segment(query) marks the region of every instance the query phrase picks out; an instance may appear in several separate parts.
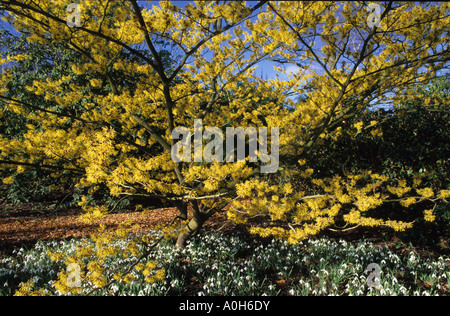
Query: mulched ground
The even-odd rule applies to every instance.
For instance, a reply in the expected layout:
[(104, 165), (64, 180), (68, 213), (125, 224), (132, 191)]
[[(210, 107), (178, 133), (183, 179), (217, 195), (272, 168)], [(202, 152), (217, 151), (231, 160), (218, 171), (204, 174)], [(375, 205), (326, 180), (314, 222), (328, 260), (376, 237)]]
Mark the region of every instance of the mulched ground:
[[(0, 257), (10, 255), (14, 249), (22, 246), (31, 247), (39, 240), (57, 240), (86, 237), (97, 231), (99, 223), (86, 224), (79, 221), (79, 215), (83, 212), (79, 209), (67, 209), (62, 211), (60, 207), (55, 210), (54, 206), (61, 201), (61, 197), (55, 200), (50, 199), (46, 201), (23, 203), (17, 206), (8, 205), (4, 201), (0, 201)], [(343, 238), (349, 241), (356, 241), (362, 238), (372, 241), (373, 243), (386, 244), (401, 253), (413, 251), (420, 255), (436, 257), (440, 255), (449, 253), (450, 246), (448, 236), (437, 236), (436, 241), (441, 240), (439, 249), (432, 249), (428, 247), (418, 247), (403, 242), (388, 229), (376, 229), (358, 228), (350, 232), (337, 234), (330, 232), (325, 232), (320, 234), (335, 239)], [(109, 230), (115, 230), (120, 223), (129, 221), (140, 226), (139, 232), (146, 232), (152, 230), (156, 224), (171, 222), (178, 214), (175, 207), (165, 207), (152, 210), (145, 215), (140, 212), (129, 212), (109, 214), (102, 221)], [(204, 226), (205, 231), (223, 231), (238, 230), (245, 233), (248, 227), (244, 225), (236, 225), (226, 219), (226, 214), (215, 214)], [(254, 235), (250, 238), (259, 238)], [(189, 211), (189, 217), (193, 216)]]
[[(97, 231), (100, 223), (86, 224), (79, 220), (79, 215), (83, 212), (79, 209), (71, 209), (63, 211), (51, 212), (45, 208), (45, 202), (42, 209), (36, 212), (36, 208), (27, 203), (23, 203), (7, 215), (0, 205), (0, 235), (0, 256), (10, 254), (16, 248), (22, 246), (32, 246), (39, 240), (59, 240), (73, 238), (86, 237)], [(145, 215), (141, 212), (132, 212), (109, 214), (100, 222), (105, 224), (108, 230), (115, 230), (119, 224), (130, 221), (140, 226), (139, 232), (147, 232), (153, 229), (156, 224), (163, 223), (170, 223), (178, 214), (177, 208), (171, 207), (152, 210)], [(208, 229), (220, 229), (228, 224), (223, 215), (214, 215), (205, 226)]]
[[(83, 237), (88, 236), (97, 230), (99, 224), (85, 224), (78, 220), (79, 215), (55, 215), (51, 216), (43, 216), (39, 217), (33, 216), (28, 216), (5, 218), (0, 218), (0, 247), (9, 244), (25, 243), (37, 240), (62, 239), (72, 237)], [(169, 221), (176, 216), (176, 210), (173, 208), (162, 209), (157, 212), (153, 212), (145, 216), (140, 212), (117, 214), (110, 214), (102, 221), (107, 227), (112, 229), (117, 228), (118, 224), (129, 220), (140, 225), (142, 231), (149, 230), (157, 223), (163, 221)]]

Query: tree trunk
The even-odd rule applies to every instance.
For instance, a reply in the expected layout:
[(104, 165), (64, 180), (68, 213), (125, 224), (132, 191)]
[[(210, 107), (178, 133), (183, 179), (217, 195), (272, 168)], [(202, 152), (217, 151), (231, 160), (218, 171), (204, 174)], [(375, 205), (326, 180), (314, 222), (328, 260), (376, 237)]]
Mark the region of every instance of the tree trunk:
[(188, 223), (179, 235), (176, 243), (176, 247), (181, 247), (181, 248), (185, 246), (187, 240), (192, 236), (198, 233), (203, 225), (209, 217), (209, 215), (207, 214), (202, 213), (198, 212), (199, 213), (195, 212), (193, 217)]

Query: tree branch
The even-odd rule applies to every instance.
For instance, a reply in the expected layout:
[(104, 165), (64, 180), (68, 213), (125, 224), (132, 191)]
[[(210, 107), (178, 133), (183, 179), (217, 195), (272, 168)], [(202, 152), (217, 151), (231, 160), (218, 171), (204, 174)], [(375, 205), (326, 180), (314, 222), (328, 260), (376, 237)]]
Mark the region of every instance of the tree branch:
[[(42, 10), (29, 5), (28, 4), (19, 2), (15, 0), (11, 0), (9, 1), (0, 1), (5, 5), (2, 10), (13, 12), (17, 14), (33, 20), (38, 23), (47, 27), (49, 27), (48, 25), (34, 18), (30, 15), (17, 11), (9, 6), (16, 6), (23, 9), (27, 9), (60, 23), (67, 27), (66, 21), (50, 14)], [(151, 65), (154, 65), (153, 61), (142, 54), (137, 50), (124, 43), (119, 40), (112, 37), (104, 34), (98, 31), (90, 30), (84, 27), (85, 26), (81, 26), (76, 28), (87, 33), (101, 38), (114, 43), (126, 49), (130, 52), (141, 58), (147, 62)]]

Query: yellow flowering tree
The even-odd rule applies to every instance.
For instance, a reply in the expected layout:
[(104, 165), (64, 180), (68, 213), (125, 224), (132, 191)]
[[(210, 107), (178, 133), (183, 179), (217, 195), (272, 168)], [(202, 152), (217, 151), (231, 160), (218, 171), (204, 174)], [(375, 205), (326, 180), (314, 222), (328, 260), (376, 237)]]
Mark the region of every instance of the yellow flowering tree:
[[(176, 244), (183, 245), (188, 237), (197, 232), (208, 218), (229, 203), (228, 217), (237, 222), (245, 222), (250, 218), (263, 218), (262, 225), (255, 225), (250, 231), (265, 236), (275, 236), (295, 243), (343, 221), (346, 225), (385, 226), (402, 231), (413, 223), (367, 216), (368, 212), (387, 202), (401, 202), (405, 208), (414, 203), (448, 198), (448, 190), (438, 191), (401, 180), (394, 183), (376, 173), (344, 174), (329, 178), (316, 177), (307, 160), (323, 143), (325, 137), (339, 137), (343, 132), (342, 127), (376, 102), (400, 102), (408, 97), (405, 88), (412, 84), (423, 84), (439, 74), (449, 57), (448, 43), (449, 3), (382, 2), (378, 16), (364, 2), (218, 1), (195, 1), (182, 7), (168, 1), (142, 5), (134, 0), (82, 1), (68, 12), (69, 0), (50, 1), (0, 0), (0, 8), (17, 31), (27, 33), (27, 41), (49, 46), (60, 42), (81, 56), (71, 65), (69, 74), (47, 78), (37, 78), (25, 89), (46, 105), (39, 106), (14, 95), (7, 87), (11, 79), (7, 60), (0, 60), (3, 66), (0, 81), (1, 116), (11, 111), (30, 120), (22, 136), (0, 138), (0, 160), (2, 168), (55, 168), (54, 177), (63, 177), (65, 169), (77, 172), (76, 186), (90, 188), (91, 194), (104, 185), (112, 196), (137, 196), (162, 199), (178, 207), (181, 219), (188, 219), (188, 208), (194, 215), (181, 232)], [(307, 190), (300, 190), (289, 183), (273, 183), (270, 176), (260, 173), (265, 161), (260, 149), (257, 162), (247, 153), (245, 160), (208, 161), (191, 151), (183, 161), (175, 161), (171, 153), (178, 140), (172, 136), (177, 127), (184, 127), (196, 138), (195, 120), (201, 120), (203, 129), (225, 131), (226, 127), (259, 128), (278, 128), (279, 139), (270, 136), (265, 145), (279, 145), (279, 175), (300, 177), (310, 184)], [(297, 71), (287, 73), (288, 80), (263, 80), (254, 72), (258, 64), (269, 60), (279, 63), (278, 71), (283, 71), (286, 64), (295, 66)], [(90, 199), (86, 198), (80, 203), (86, 211), (85, 219), (97, 219), (107, 212), (107, 208), (90, 205)], [(165, 65), (161, 51), (169, 47), (174, 64)], [(353, 132), (357, 134), (368, 126), (354, 121)], [(434, 217), (428, 209), (424, 214), (428, 221)], [(374, 128), (373, 137), (382, 137), (382, 133)], [(298, 103), (292, 99), (295, 95), (304, 96)], [(84, 85), (77, 82), (74, 78), (83, 78)], [(24, 57), (11, 54), (16, 61)], [(97, 271), (93, 263), (87, 270)], [(15, 179), (5, 178), (4, 183), (10, 183)]]

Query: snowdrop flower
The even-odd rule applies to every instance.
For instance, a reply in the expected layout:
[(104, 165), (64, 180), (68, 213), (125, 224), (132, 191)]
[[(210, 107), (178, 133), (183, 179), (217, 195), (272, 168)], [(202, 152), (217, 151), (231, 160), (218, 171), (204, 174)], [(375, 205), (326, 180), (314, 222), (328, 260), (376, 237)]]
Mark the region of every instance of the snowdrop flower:
[(403, 295), (406, 295), (407, 291), (406, 287), (402, 286), (401, 285), (400, 290)]

